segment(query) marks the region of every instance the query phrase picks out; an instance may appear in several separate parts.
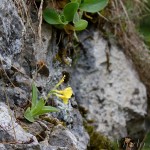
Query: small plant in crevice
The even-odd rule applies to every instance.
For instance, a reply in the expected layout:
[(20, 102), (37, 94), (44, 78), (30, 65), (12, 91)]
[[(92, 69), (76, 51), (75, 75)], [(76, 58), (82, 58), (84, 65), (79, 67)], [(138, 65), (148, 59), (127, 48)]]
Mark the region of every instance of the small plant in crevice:
[(68, 2), (64, 1), (64, 7), (60, 9), (49, 7), (51, 8), (46, 8), (43, 13), (43, 17), (46, 22), (58, 28), (63, 29), (69, 34), (76, 31), (80, 31), (86, 29), (87, 25), (88, 27), (88, 23), (87, 21), (83, 19), (83, 14), (87, 12), (90, 13), (96, 13), (100, 11), (106, 7), (108, 3), (109, 0), (71, 0)]
[(38, 90), (35, 85), (36, 84), (32, 84), (32, 96), (31, 107), (28, 107), (25, 112), (24, 115), (24, 116), (28, 121), (33, 122), (34, 122), (36, 118), (37, 118), (41, 115), (45, 114), (46, 113), (53, 112), (57, 112), (60, 110), (56, 108), (51, 106), (46, 106), (46, 104), (48, 100), (48, 98), (52, 95), (54, 95), (63, 100), (63, 103), (67, 105), (73, 93), (72, 88), (70, 87), (68, 87), (63, 90), (58, 90), (58, 87), (64, 82), (65, 78), (65, 76), (63, 76), (63, 77), (53, 89), (49, 91), (49, 92), (46, 97), (47, 98), (42, 98), (38, 99)]

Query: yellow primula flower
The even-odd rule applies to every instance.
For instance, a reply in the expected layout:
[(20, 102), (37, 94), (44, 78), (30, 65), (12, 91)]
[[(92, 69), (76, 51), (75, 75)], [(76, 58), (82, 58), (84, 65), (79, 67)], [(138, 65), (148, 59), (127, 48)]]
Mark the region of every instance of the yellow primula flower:
[(73, 93), (73, 91), (71, 87), (68, 87), (63, 90), (54, 90), (56, 96), (62, 99), (64, 104), (68, 104), (69, 97), (70, 99)]

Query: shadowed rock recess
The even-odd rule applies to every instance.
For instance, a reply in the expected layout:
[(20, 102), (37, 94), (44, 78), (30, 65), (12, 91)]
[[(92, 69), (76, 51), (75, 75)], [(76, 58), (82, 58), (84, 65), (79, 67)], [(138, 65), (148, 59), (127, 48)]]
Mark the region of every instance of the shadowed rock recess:
[[(44, 23), (42, 24), (41, 37), (41, 46), (39, 42), (37, 26), (38, 27), (37, 17), (34, 13), (34, 9), (31, 15), (33, 21), (27, 20), (26, 22), (24, 17), (20, 17), (22, 11), (20, 6), (24, 6), (24, 1), (10, 0), (0, 0), (0, 150), (75, 150), (86, 150), (90, 141), (88, 133), (85, 130), (83, 124), (83, 119), (79, 111), (78, 107), (85, 111), (84, 118), (94, 126), (97, 131), (105, 135), (111, 139), (116, 139), (144, 131), (144, 118), (146, 114), (147, 104), (147, 99), (146, 88), (141, 82), (131, 62), (124, 54), (123, 50), (103, 39), (98, 32), (92, 29), (82, 32), (79, 36), (82, 46), (75, 67), (68, 66), (63, 64), (58, 61), (54, 60), (54, 58), (58, 51), (58, 38), (56, 41), (56, 31), (52, 30), (51, 26)], [(31, 98), (31, 86), (33, 79), (40, 92), (43, 95), (49, 91), (62, 77), (62, 72), (66, 70), (70, 72), (71, 79), (70, 83), (72, 87), (74, 91), (74, 97), (72, 97), (67, 108), (56, 113), (47, 114), (33, 123), (29, 123), (22, 115), (28, 106)], [(52, 96), (52, 99), (49, 103), (57, 107), (67, 107), (57, 98)], [(38, 62), (44, 62), (45, 70), (37, 71)], [(62, 87), (67, 87), (69, 83), (65, 83)], [(134, 127), (134, 130), (129, 130)]]

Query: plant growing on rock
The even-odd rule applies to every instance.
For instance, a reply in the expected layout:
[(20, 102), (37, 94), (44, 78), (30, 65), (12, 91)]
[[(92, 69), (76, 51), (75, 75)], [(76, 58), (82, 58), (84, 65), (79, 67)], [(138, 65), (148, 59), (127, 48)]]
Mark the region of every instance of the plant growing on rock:
[(108, 3), (108, 0), (71, 0), (68, 3), (65, 0), (66, 3), (62, 9), (50, 8), (46, 8), (43, 13), (44, 20), (48, 23), (55, 26), (56, 27), (61, 29), (64, 28), (67, 33), (70, 33), (70, 31), (80, 31), (86, 29), (87, 25), (88, 27), (88, 22), (85, 20), (81, 18), (83, 18), (83, 14), (84, 12), (95, 13), (100, 11), (105, 8)]
[(64, 82), (65, 76), (63, 76), (63, 77), (55, 87), (51, 90), (50, 91), (47, 96), (46, 99), (42, 98), (41, 97), (38, 101), (38, 91), (34, 83), (32, 86), (32, 98), (31, 107), (28, 107), (25, 112), (24, 115), (24, 116), (28, 121), (33, 122), (35, 121), (35, 118), (37, 118), (41, 115), (45, 114), (46, 113), (53, 112), (57, 112), (60, 110), (56, 108), (51, 106), (46, 106), (46, 101), (47, 103), (48, 99), (52, 94), (57, 96), (58, 97), (62, 99), (64, 104), (68, 104), (69, 98), (71, 98), (73, 92), (71, 87), (68, 87), (63, 90), (59, 90), (56, 88), (60, 87), (58, 86)]

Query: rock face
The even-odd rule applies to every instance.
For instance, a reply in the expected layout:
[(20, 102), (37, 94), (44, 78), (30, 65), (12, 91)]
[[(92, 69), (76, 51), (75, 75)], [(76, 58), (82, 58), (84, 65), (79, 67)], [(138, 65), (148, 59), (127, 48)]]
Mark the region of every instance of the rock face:
[[(0, 116), (0, 142), (5, 144), (0, 144), (0, 149), (3, 150), (27, 149), (34, 150), (56, 150), (60, 149), (65, 150), (85, 150), (89, 141), (89, 137), (84, 128), (82, 118), (77, 107), (74, 97), (67, 107), (61, 101), (54, 97), (54, 104), (58, 107), (64, 107), (65, 109), (57, 113), (48, 114), (48, 121), (39, 118), (35, 123), (31, 124), (24, 119), (23, 114), (31, 98), (31, 85), (33, 80), (40, 91), (43, 95), (56, 85), (62, 76), (62, 71), (66, 69), (64, 66), (57, 62), (53, 64), (53, 59), (57, 51), (56, 37), (55, 30), (52, 34), (52, 29), (49, 25), (42, 24), (41, 41), (42, 41), (40, 46), (39, 41), (36, 35), (38, 35), (37, 30), (38, 24), (34, 10), (31, 14), (34, 19), (32, 23), (24, 20), (27, 16), (23, 18), (18, 15), (18, 12), (24, 11), (25, 5), (25, 1), (0, 0), (0, 5), (0, 61), (1, 59), (0, 68)], [(37, 71), (37, 67), (42, 63), (44, 64), (43, 70)], [(56, 117), (59, 118), (59, 122), (64, 122), (64, 124), (55, 122)], [(64, 88), (69, 85), (67, 83)]]
[(23, 29), (23, 24), (21, 19), (20, 19), (15, 7), (12, 2), (11, 0), (5, 1), (7, 0), (1, 0), (0, 3), (0, 32), (1, 36), (0, 41), (0, 52), (1, 60), (4, 61), (5, 65), (3, 65), (7, 68), (10, 68), (11, 66), (12, 60), (14, 56), (21, 52), (22, 43), (23, 35), (22, 37)]
[[(115, 138), (124, 137), (128, 135), (128, 124), (131, 120), (137, 122), (145, 116), (147, 107), (147, 99), (146, 90), (145, 86), (141, 83), (135, 70), (132, 64), (128, 58), (127, 59), (122, 50), (115, 46), (111, 46), (107, 41), (100, 37), (99, 33), (95, 31), (92, 35), (91, 32), (85, 32), (80, 35), (80, 40), (83, 45), (82, 45), (80, 57), (76, 65), (77, 66), (75, 70), (73, 70), (72, 77), (73, 75), (72, 83), (72, 87), (74, 87), (75, 94), (81, 109), (88, 113), (85, 114), (86, 118), (89, 122), (94, 122), (93, 124), (99, 132), (100, 132), (111, 138)], [(134, 132), (140, 132), (141, 128), (144, 125), (141, 123)], [(132, 128), (133, 131), (135, 126), (131, 123), (129, 128)], [(86, 39), (84, 37), (92, 37)]]
[[(34, 8), (31, 12), (32, 21), (26, 20), (24, 19), (29, 16), (21, 17), (18, 14), (27, 15), (24, 13), (25, 5), (25, 1), (0, 0), (0, 5), (0, 88), (0, 149), (5, 150), (25, 149), (36, 150), (86, 150), (89, 140), (89, 136), (83, 126), (83, 120), (77, 106), (76, 99), (78, 100), (79, 105), (87, 111), (86, 118), (89, 121), (94, 122), (93, 124), (99, 132), (103, 133), (109, 137), (121, 137), (127, 135), (127, 127), (131, 120), (138, 121), (143, 118), (146, 113), (146, 91), (144, 86), (140, 81), (137, 74), (132, 66), (132, 64), (125, 56), (123, 52), (114, 46), (111, 47), (105, 40), (99, 37), (97, 32), (90, 31), (93, 35), (88, 35), (85, 31), (80, 35), (83, 51), (82, 51), (75, 68), (72, 72), (71, 83), (75, 93), (75, 97), (72, 97), (71, 100), (67, 106), (63, 104), (60, 100), (55, 97), (50, 97), (53, 99), (48, 103), (54, 103), (55, 107), (63, 108), (60, 112), (48, 114), (40, 118), (35, 122), (31, 124), (23, 117), (24, 112), (28, 106), (31, 98), (31, 85), (33, 81), (39, 90), (41, 95), (45, 95), (52, 88), (53, 88), (62, 76), (62, 71), (71, 70), (71, 68), (53, 59), (58, 51), (56, 32), (50, 26), (43, 23), (42, 25), (41, 38), (41, 44), (39, 43), (37, 15), (35, 15)], [(70, 85), (67, 83), (61, 86), (62, 89)], [(42, 63), (43, 65), (42, 69), (37, 69)], [(87, 38), (88, 36), (89, 36), (93, 39)]]
[[(35, 136), (34, 136), (29, 133), (25, 132), (22, 127), (18, 124), (12, 113), (12, 112), (8, 107), (8, 106), (3, 103), (0, 103), (0, 136), (1, 134), (0, 142), (6, 144), (2, 144), (0, 145), (4, 148), (1, 149), (16, 149), (20, 147), (26, 149), (32, 148), (35, 149), (39, 149), (39, 145), (37, 140)], [(5, 143), (10, 143), (10, 145)], [(28, 143), (27, 145), (25, 144)]]

